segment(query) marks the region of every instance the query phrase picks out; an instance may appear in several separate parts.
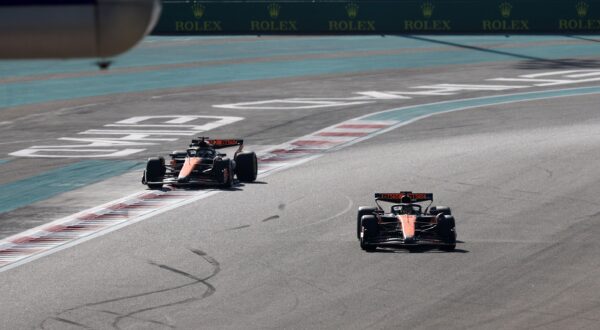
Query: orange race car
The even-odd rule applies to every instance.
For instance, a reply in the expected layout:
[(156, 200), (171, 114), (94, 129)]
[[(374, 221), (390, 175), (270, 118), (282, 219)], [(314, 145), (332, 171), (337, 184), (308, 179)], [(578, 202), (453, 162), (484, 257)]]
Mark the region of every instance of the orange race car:
[[(451, 251), (456, 248), (456, 239), (455, 220), (449, 207), (443, 206), (430, 206), (433, 202), (433, 193), (414, 193), (406, 191), (398, 193), (375, 193), (375, 202), (378, 207), (369, 207), (363, 206), (359, 207), (357, 217), (357, 235), (362, 249), (369, 252), (374, 251), (377, 247), (388, 246), (397, 246), (412, 247), (422, 245), (435, 246), (442, 250)], [(379, 202), (393, 203), (390, 208), (390, 212), (386, 214)], [(427, 201), (431, 202), (424, 210), (418, 203)]]
[[(216, 185), (224, 187), (232, 187), (236, 179), (243, 182), (254, 182), (257, 177), (257, 158), (255, 152), (242, 152), (243, 146), (243, 139), (210, 139), (206, 137), (200, 137), (193, 140), (186, 151), (175, 151), (170, 154), (171, 159), (168, 164), (163, 157), (155, 157), (149, 158), (143, 175), (142, 182), (152, 189), (160, 189), (165, 183), (175, 186), (206, 185)], [(232, 146), (239, 146), (232, 159), (227, 157), (226, 154), (217, 152), (218, 149)]]

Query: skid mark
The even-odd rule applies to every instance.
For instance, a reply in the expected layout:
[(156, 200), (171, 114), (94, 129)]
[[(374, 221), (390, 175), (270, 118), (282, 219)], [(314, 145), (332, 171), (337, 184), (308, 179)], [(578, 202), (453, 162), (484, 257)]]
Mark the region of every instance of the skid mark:
[[(114, 298), (86, 304), (62, 311), (40, 323), (39, 328), (44, 329), (51, 328), (50, 321), (58, 321), (85, 328), (95, 328), (92, 326), (88, 325), (81, 321), (72, 319), (78, 316), (83, 317), (89, 313), (101, 313), (106, 323), (103, 328), (123, 329), (120, 324), (126, 320), (138, 322), (144, 322), (162, 326), (169, 328), (175, 328), (174, 325), (150, 319), (145, 319), (137, 315), (146, 312), (175, 306), (188, 304), (208, 298), (216, 292), (216, 288), (207, 281), (217, 275), (221, 270), (221, 265), (216, 259), (210, 256), (203, 251), (196, 249), (189, 249), (190, 252), (200, 257), (211, 267), (211, 271), (209, 275), (204, 277), (192, 274), (171, 266), (151, 261), (148, 262), (149, 264), (183, 277), (192, 281), (187, 283), (158, 290), (148, 291), (136, 294)], [(160, 295), (169, 293), (179, 289), (184, 289), (190, 293), (190, 287), (201, 285), (205, 286), (204, 292), (200, 295), (187, 298), (175, 301), (166, 302), (140, 308), (124, 313), (118, 312), (113, 310), (125, 310), (136, 303), (135, 299), (145, 297), (152, 295), (158, 295), (157, 299), (160, 301)], [(108, 308), (115, 303), (121, 304), (116, 307)], [(169, 300), (168, 295), (162, 299)]]

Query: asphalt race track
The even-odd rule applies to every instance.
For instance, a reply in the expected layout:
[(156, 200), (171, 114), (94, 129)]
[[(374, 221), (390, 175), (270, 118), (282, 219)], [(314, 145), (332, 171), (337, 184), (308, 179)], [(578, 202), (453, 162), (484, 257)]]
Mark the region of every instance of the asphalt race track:
[[(149, 215), (65, 244), (0, 267), (0, 329), (282, 329), (522, 329), (598, 329), (600, 311), (600, 184), (600, 85), (599, 40), (588, 37), (382, 37), (182, 38), (149, 38), (107, 72), (99, 72), (87, 62), (0, 62), (0, 239), (0, 247), (22, 232), (146, 189), (139, 182), (145, 158), (183, 148), (191, 136), (152, 136), (154, 144), (102, 145), (97, 140), (110, 129), (139, 129), (125, 120), (145, 116), (222, 116), (232, 121), (202, 133), (214, 137), (243, 137), (250, 148), (265, 154), (293, 140), (359, 117), (362, 122), (390, 123), (386, 129), (353, 134), (334, 130), (324, 140), (352, 136), (359, 137), (260, 175), (258, 182), (214, 193), (171, 207), (158, 208)], [(361, 251), (355, 235), (356, 207), (372, 204), (373, 192), (432, 192), (438, 205), (450, 205), (456, 218), (459, 243), (451, 254), (433, 249)], [(91, 155), (109, 150), (142, 149), (128, 154), (97, 157), (26, 157), (21, 151), (36, 149), (55, 154)], [(85, 142), (82, 137), (96, 138), (93, 148), (64, 147)], [(216, 118), (194, 117), (194, 126), (213, 124)], [(150, 120), (150, 125), (172, 125)]]

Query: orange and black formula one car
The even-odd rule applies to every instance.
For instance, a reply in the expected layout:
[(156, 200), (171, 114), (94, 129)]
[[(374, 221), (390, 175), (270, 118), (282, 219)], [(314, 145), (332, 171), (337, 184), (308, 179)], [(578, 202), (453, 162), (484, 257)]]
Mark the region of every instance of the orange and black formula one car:
[[(412, 247), (419, 246), (433, 246), (445, 251), (451, 251), (455, 249), (456, 245), (455, 219), (451, 214), (450, 208), (445, 206), (430, 206), (433, 202), (433, 193), (414, 193), (406, 191), (398, 193), (375, 193), (375, 200), (377, 207), (359, 207), (357, 217), (357, 235), (362, 249), (369, 252), (374, 251), (377, 247), (394, 246)], [(379, 202), (392, 203), (389, 214), (385, 212)], [(431, 202), (424, 210), (418, 203), (427, 201)]]
[[(232, 187), (236, 179), (243, 182), (254, 182), (257, 177), (257, 158), (255, 152), (242, 152), (243, 146), (243, 139), (210, 139), (206, 137), (200, 137), (193, 140), (186, 151), (175, 151), (170, 154), (170, 163), (165, 163), (164, 157), (155, 157), (149, 158), (142, 179), (142, 183), (147, 185), (151, 189), (160, 189), (165, 184), (176, 186), (215, 185), (226, 187)], [(239, 146), (232, 159), (228, 158), (225, 153), (220, 153), (216, 150), (224, 147)]]

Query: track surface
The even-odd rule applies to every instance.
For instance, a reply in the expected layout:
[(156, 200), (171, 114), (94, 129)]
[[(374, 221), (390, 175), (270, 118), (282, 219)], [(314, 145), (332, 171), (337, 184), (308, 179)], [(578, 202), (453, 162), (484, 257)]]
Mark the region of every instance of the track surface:
[[(488, 106), (433, 116), (326, 155), (308, 163), (269, 176), (260, 183), (240, 186), (239, 190), (227, 191), (1, 273), (1, 328), (220, 328), (491, 328), (546, 328), (595, 329), (600, 319), (599, 291), (600, 233), (599, 169), (600, 120), (597, 114), (598, 94)], [(514, 56), (498, 62), (310, 76), (196, 87), (188, 90), (132, 94), (86, 109), (55, 124), (44, 125), (65, 107), (90, 103), (89, 98), (4, 109), (0, 118), (11, 123), (7, 140), (15, 143), (1, 148), (7, 153), (30, 146), (26, 130), (51, 140), (87, 129), (90, 121), (108, 123), (137, 115), (160, 114), (166, 107), (175, 107), (180, 114), (213, 114), (245, 117), (243, 121), (211, 131), (210, 135), (244, 136), (257, 148), (274, 145), (356, 116), (405, 105), (497, 94), (502, 92), (472, 92), (455, 95), (383, 101), (367, 105), (297, 110), (216, 110), (210, 105), (288, 97), (347, 97), (350, 91), (387, 90), (405, 90), (412, 86), (436, 83), (480, 83), (486, 79), (566, 69), (594, 68), (593, 61), (582, 58), (534, 60)], [(455, 253), (391, 251), (365, 253), (359, 250), (354, 231), (355, 208), (370, 204), (373, 192), (400, 190), (433, 192), (439, 204), (452, 206), (461, 243)], [(4, 213), (2, 229), (7, 235), (140, 189), (136, 171)], [(41, 173), (33, 164), (54, 168), (75, 163), (71, 160), (6, 158), (2, 180), (7, 183)], [(183, 139), (119, 160), (119, 164), (176, 148)], [(559, 49), (571, 39), (554, 41)], [(19, 219), (39, 219), (25, 226)]]

